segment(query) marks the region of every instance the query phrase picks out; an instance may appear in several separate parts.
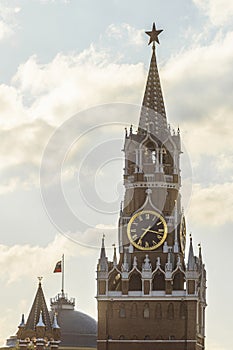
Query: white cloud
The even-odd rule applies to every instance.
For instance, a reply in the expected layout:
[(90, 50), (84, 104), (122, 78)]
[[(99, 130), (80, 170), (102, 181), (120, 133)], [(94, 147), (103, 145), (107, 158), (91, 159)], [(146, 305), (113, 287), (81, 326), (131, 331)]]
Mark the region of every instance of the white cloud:
[[(37, 246), (23, 245), (16, 245), (8, 247), (9, 246), (0, 245), (0, 260), (2, 272), (1, 273), (1, 279), (5, 279), (7, 283), (12, 283), (22, 278), (29, 277), (33, 274), (34, 276), (46, 275), (48, 272), (53, 270), (53, 266), (57, 259), (59, 259), (61, 255), (61, 251), (65, 252), (67, 256), (72, 256), (74, 253), (76, 248), (75, 244), (63, 236), (61, 235), (55, 237), (54, 241), (47, 245), (45, 248)], [(46, 259), (44, 258), (46, 255)]]
[[(91, 249), (80, 245), (62, 235), (56, 235), (54, 240), (44, 247), (40, 246), (33, 246), (28, 244), (8, 246), (6, 245), (0, 245), (0, 257), (1, 273), (0, 278), (2, 286), (4, 283), (4, 303), (0, 320), (1, 331), (0, 338), (0, 343), (4, 343), (7, 337), (16, 333), (22, 312), (27, 317), (34, 297), (37, 286), (36, 276), (43, 276), (42, 284), (46, 299), (55, 295), (60, 290), (60, 274), (52, 274), (56, 263), (60, 260), (63, 253), (65, 256), (65, 265), (67, 273), (65, 277), (65, 291), (69, 293), (70, 289), (75, 291), (75, 296), (79, 296), (79, 303), (82, 299), (90, 301), (86, 307), (86, 311), (95, 315), (95, 304), (93, 286), (95, 283), (95, 268), (100, 249)], [(90, 238), (96, 236), (96, 232), (93, 228), (92, 233), (88, 232), (82, 233)], [(83, 274), (81, 285), (78, 274)], [(101, 237), (99, 237), (98, 247), (101, 247)], [(90, 289), (83, 288), (84, 284), (86, 287), (90, 285)], [(80, 310), (80, 303), (77, 308)], [(78, 236), (75, 234), (73, 238)], [(49, 301), (47, 305), (49, 309)]]
[(99, 254), (103, 234), (105, 234), (105, 246), (112, 249), (113, 239), (113, 235), (117, 236), (117, 230), (115, 226), (107, 225), (97, 225), (96, 227), (87, 229), (83, 232), (72, 233), (68, 233), (67, 236), (59, 234), (55, 236), (54, 240), (44, 247), (38, 246), (33, 246), (28, 244), (22, 245), (14, 245), (12, 246), (0, 245), (0, 256), (1, 274), (0, 279), (5, 280), (6, 284), (10, 284), (25, 278), (30, 278), (32, 275), (37, 276), (48, 276), (53, 270), (53, 269), (57, 259), (58, 261), (63, 253), (66, 257), (66, 261), (70, 258), (78, 255), (84, 258), (94, 255)]
[(194, 184), (192, 197), (188, 216), (191, 221), (208, 226), (221, 226), (225, 223), (229, 223), (233, 222), (232, 211), (233, 213), (233, 200), (232, 196), (233, 188), (233, 183), (225, 183), (223, 184), (211, 184), (207, 187), (203, 187), (202, 185), (198, 184)]
[(108, 37), (117, 39), (121, 39), (128, 43), (129, 44), (140, 46), (144, 45), (145, 41), (145, 35), (144, 30), (139, 30), (131, 26), (127, 23), (123, 23), (119, 25), (112, 24), (110, 25), (109, 26), (106, 31)]
[(21, 8), (19, 6), (15, 7), (10, 7), (2, 3), (1, 5), (0, 3), (0, 41), (3, 40), (7, 39), (14, 34), (15, 31), (17, 27), (16, 16), (21, 10)]
[(233, 4), (231, 1), (227, 0), (193, 0), (196, 5), (202, 10), (205, 12), (205, 13), (210, 19), (212, 23), (218, 26), (220, 25), (220, 26), (230, 22), (232, 20), (233, 12)]
[[(25, 188), (38, 183), (38, 172), (43, 150), (50, 136), (54, 129), (54, 125), (59, 125), (79, 111), (91, 106), (103, 103), (122, 101), (127, 102), (138, 101), (144, 81), (145, 72), (142, 64), (122, 64), (112, 61), (111, 57), (104, 51), (98, 51), (92, 46), (79, 54), (71, 54), (67, 55), (59, 54), (50, 62), (46, 64), (40, 64), (36, 56), (30, 57), (24, 64), (20, 65), (16, 74), (12, 79), (12, 85), (0, 85), (0, 142), (1, 154), (0, 158), (1, 168), (1, 182), (0, 193), (12, 191), (21, 185)], [(19, 175), (15, 174), (11, 176), (10, 171), (16, 174), (17, 166), (19, 173), (22, 166), (28, 170), (28, 178), (23, 178)]]
[(73, 54), (67, 55), (59, 54), (48, 64), (42, 64), (38, 63), (36, 56), (32, 56), (26, 63), (20, 66), (13, 80), (13, 82), (23, 94), (27, 94), (28, 98), (31, 102), (29, 111), (32, 118), (41, 118), (54, 123), (59, 124), (76, 113), (81, 109), (102, 103), (122, 101), (127, 102), (132, 102), (137, 101), (140, 93), (140, 88), (144, 80), (144, 70), (142, 64), (120, 64), (112, 60), (105, 51), (98, 51), (93, 46), (77, 55)]
[(1, 84), (0, 87), (0, 127), (7, 129), (15, 125), (21, 125), (26, 121), (30, 120), (27, 109), (24, 105), (23, 101), (22, 96), (19, 90), (12, 86)]
[(233, 99), (232, 92), (233, 78), (232, 74), (233, 66), (233, 32), (229, 32), (224, 36), (217, 36), (213, 42), (205, 46), (196, 46), (171, 58), (163, 69), (163, 79), (165, 87), (166, 97), (169, 113), (176, 122), (181, 120), (181, 129), (183, 140), (185, 140), (192, 155), (217, 155), (220, 153), (228, 153), (233, 147), (232, 131), (233, 127), (233, 120), (231, 116), (233, 109)]

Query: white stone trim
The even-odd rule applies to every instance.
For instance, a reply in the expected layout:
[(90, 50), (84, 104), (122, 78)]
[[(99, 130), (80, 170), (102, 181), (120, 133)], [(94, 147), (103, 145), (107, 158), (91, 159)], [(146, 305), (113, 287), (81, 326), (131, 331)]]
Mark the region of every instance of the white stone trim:
[(168, 183), (163, 181), (149, 182), (144, 181), (142, 182), (129, 182), (125, 183), (125, 188), (127, 189), (139, 187), (146, 187), (155, 188), (153, 187), (162, 188), (168, 188), (175, 189), (179, 190), (180, 186), (179, 184), (175, 183)]
[(186, 300), (197, 301), (199, 300), (198, 296), (192, 295), (184, 295), (182, 299), (182, 296), (169, 295), (161, 296), (145, 295), (143, 296), (127, 296), (129, 295), (114, 296), (108, 295), (110, 296), (100, 295), (102, 296), (97, 296), (98, 301), (99, 300), (114, 301), (126, 301), (124, 300), (131, 301), (177, 301), (181, 301), (181, 299)]
[(117, 340), (109, 339), (107, 340), (97, 340), (97, 342), (104, 343), (108, 342), (109, 343), (197, 343), (197, 341), (195, 340), (190, 340), (192, 339), (186, 340), (151, 340), (153, 339), (147, 340), (137, 340), (139, 339), (133, 340), (123, 340), (119, 339)]

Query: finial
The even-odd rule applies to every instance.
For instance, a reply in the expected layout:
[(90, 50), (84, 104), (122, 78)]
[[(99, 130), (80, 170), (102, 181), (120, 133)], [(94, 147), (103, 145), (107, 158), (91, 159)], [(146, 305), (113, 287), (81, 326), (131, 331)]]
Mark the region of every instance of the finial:
[(39, 320), (36, 326), (37, 327), (45, 327), (45, 325), (43, 321), (42, 314), (42, 309), (40, 312)]
[(147, 195), (151, 195), (152, 194), (152, 190), (149, 188), (145, 191)]
[(199, 250), (199, 257), (203, 256), (202, 255), (202, 250), (201, 243), (198, 244)]
[(133, 125), (131, 123), (130, 130), (130, 135), (132, 135), (133, 129)]
[(127, 248), (124, 248), (124, 254), (122, 267), (122, 271), (124, 272), (128, 272), (129, 270), (129, 265), (127, 259), (128, 261), (127, 256)]
[(117, 258), (116, 251), (116, 247), (115, 243), (112, 245), (114, 249), (113, 260), (113, 265), (116, 266), (117, 266)]
[(120, 205), (120, 212), (124, 211), (123, 210), (123, 202), (121, 200)]
[(20, 321), (19, 328), (21, 328), (25, 327), (25, 321), (24, 314), (22, 314), (21, 323)]
[(144, 32), (150, 37), (148, 45), (151, 45), (149, 44), (153, 43), (153, 50), (155, 47), (155, 43), (156, 41), (159, 45), (160, 44), (159, 39), (158, 37), (163, 30), (157, 30), (154, 22), (153, 24), (152, 29), (153, 30)]
[(39, 285), (41, 285), (41, 282), (43, 278), (44, 277), (41, 276), (37, 277), (39, 281)]
[(147, 253), (144, 260), (143, 269), (144, 271), (148, 271), (151, 270), (152, 267), (150, 261), (148, 254)]
[(181, 266), (181, 259), (179, 255), (177, 257), (177, 266)]
[(58, 325), (57, 318), (57, 314), (55, 311), (54, 316), (52, 328), (54, 329), (58, 329), (61, 327)]

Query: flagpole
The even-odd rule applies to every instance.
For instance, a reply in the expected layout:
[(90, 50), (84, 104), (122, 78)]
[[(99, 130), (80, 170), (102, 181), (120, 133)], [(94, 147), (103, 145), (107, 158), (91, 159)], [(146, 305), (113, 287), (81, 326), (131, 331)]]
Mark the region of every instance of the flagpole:
[(62, 256), (62, 286), (61, 293), (62, 291), (62, 296), (64, 296), (64, 253)]

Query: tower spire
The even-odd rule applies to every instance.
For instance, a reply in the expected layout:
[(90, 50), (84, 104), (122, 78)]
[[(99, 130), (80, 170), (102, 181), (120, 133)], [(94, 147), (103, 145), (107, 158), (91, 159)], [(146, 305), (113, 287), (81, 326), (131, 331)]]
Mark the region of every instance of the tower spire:
[(39, 283), (36, 295), (31, 309), (26, 323), (26, 329), (35, 330), (36, 326), (40, 321), (42, 317), (42, 312), (43, 314), (43, 322), (45, 325), (47, 330), (51, 330), (51, 322), (49, 312), (46, 303), (44, 295), (41, 284), (42, 277), (38, 277)]
[(99, 270), (102, 271), (107, 271), (108, 269), (108, 261), (106, 256), (105, 245), (105, 235), (103, 234), (102, 240), (102, 244), (101, 249), (99, 263)]
[(192, 238), (191, 233), (190, 235), (190, 242), (189, 251), (188, 260), (187, 269), (191, 271), (193, 271), (195, 268), (195, 258), (193, 249)]
[(142, 106), (139, 124), (139, 132), (150, 131), (154, 133), (158, 133), (159, 131), (167, 128), (166, 114), (162, 91), (157, 63), (155, 49), (155, 41), (159, 44), (159, 40), (158, 35), (164, 30), (157, 30), (154, 23), (151, 31), (146, 31), (146, 34), (150, 36), (149, 45), (153, 42), (152, 49), (152, 54), (148, 76)]

